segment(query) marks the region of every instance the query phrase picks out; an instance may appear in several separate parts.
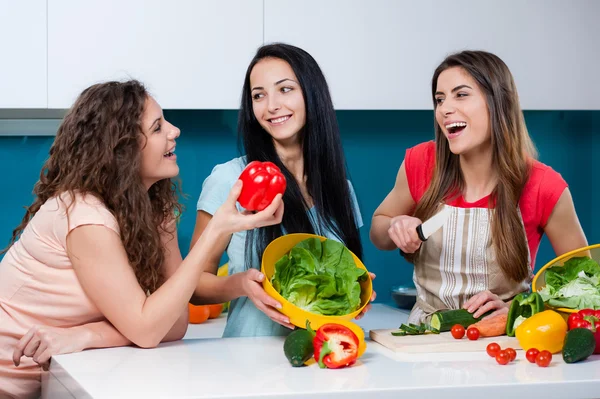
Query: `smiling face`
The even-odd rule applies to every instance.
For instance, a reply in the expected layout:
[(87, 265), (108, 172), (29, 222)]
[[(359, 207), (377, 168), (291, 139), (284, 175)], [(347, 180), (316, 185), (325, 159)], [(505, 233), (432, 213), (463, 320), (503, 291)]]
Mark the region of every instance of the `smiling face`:
[(305, 104), (302, 90), (292, 69), (288, 63), (278, 58), (265, 58), (257, 63), (252, 70), (250, 76), (250, 84), (254, 115), (262, 127), (273, 139), (281, 144), (294, 144), (300, 142), (300, 134), (306, 123), (306, 115)]
[(460, 67), (452, 67), (443, 71), (438, 77), (435, 98), (436, 105), (435, 114), (436, 120), (449, 143), (451, 153), (462, 155), (483, 150), (491, 145), (491, 134), (489, 113), (485, 95), (473, 77)]
[(178, 175), (179, 169), (176, 161), (175, 148), (175, 140), (180, 134), (180, 130), (168, 122), (164, 119), (162, 109), (152, 97), (148, 97), (145, 104), (144, 112), (142, 116), (141, 124), (144, 137), (140, 140), (142, 149), (140, 175), (146, 187), (149, 188), (155, 183), (163, 179), (172, 178)]

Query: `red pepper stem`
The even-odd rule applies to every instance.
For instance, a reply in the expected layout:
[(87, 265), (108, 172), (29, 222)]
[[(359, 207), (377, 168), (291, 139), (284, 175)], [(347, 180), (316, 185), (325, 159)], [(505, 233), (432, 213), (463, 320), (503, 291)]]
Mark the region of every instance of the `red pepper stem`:
[(323, 361), (324, 357), (332, 352), (331, 348), (328, 341), (324, 341), (321, 350), (318, 363), (320, 368), (326, 368), (326, 366), (324, 362)]

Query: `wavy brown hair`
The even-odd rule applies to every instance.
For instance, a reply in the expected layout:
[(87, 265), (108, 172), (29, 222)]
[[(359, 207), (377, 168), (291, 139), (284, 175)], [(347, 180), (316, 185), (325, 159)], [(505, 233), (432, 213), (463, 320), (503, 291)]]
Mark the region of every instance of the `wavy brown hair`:
[[(522, 222), (517, 208), (524, 186), (528, 179), (532, 160), (537, 157), (537, 153), (528, 133), (520, 106), (517, 90), (511, 73), (506, 64), (496, 55), (482, 51), (464, 51), (449, 56), (436, 68), (432, 80), (432, 96), (435, 110), (437, 103), (435, 99), (438, 78), (443, 71), (450, 68), (459, 67), (466, 71), (477, 83), (485, 96), (489, 114), (492, 148), (493, 146), (492, 167), (498, 172), (498, 182), (491, 196), (492, 204), (495, 200), (495, 210), (492, 220), (492, 242), (495, 248), (497, 261), (506, 276), (517, 282), (523, 281), (529, 274), (527, 242)], [(431, 184), (416, 207), (414, 215), (422, 220), (426, 220), (437, 211), (441, 202), (463, 191), (465, 184), (459, 162), (459, 157), (450, 151), (448, 142), (434, 116), (436, 151), (436, 161)], [(407, 259), (414, 262), (417, 255), (407, 255)]]
[(27, 209), (21, 223), (13, 232), (10, 246), (17, 240), (31, 219), (47, 200), (65, 193), (70, 193), (71, 202), (67, 210), (72, 206), (75, 193), (90, 194), (100, 199), (116, 219), (119, 225), (121, 238), (131, 266), (141, 287), (147, 292), (154, 292), (164, 281), (163, 266), (165, 255), (160, 235), (163, 227), (173, 218), (174, 212), (181, 212), (181, 206), (177, 201), (178, 186), (172, 179), (164, 179), (146, 189), (140, 175), (141, 150), (145, 144), (145, 136), (142, 131), (141, 120), (149, 94), (140, 82), (132, 80), (125, 82), (108, 82), (94, 85), (83, 91), (63, 120), (49, 153), (49, 157), (42, 168), (39, 179), (34, 188), (35, 200)]

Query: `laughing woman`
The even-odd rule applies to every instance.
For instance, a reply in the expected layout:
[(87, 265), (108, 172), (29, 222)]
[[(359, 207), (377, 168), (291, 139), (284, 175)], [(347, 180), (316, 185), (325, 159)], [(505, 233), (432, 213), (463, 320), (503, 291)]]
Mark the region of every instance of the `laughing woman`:
[[(513, 78), (506, 64), (495, 55), (480, 51), (465, 51), (447, 57), (435, 71), (432, 81), (432, 97), (435, 111), (435, 142), (422, 143), (408, 150), (397, 175), (395, 186), (374, 213), (370, 236), (376, 247), (387, 250), (400, 248), (414, 265), (414, 281), (419, 295), (408, 321), (421, 322), (436, 310), (466, 308), (477, 317), (491, 310), (496, 314), (508, 311), (508, 303), (516, 294), (529, 289), (536, 255), (543, 233), (547, 235), (557, 255), (587, 245), (586, 239), (578, 220), (567, 184), (557, 172), (536, 160), (536, 152), (526, 129)], [(448, 208), (450, 216), (445, 226), (422, 243), (415, 228), (443, 208)]]
[[(248, 232), (234, 233), (211, 261), (211, 273), (205, 272), (200, 279), (193, 301), (197, 303), (218, 303), (231, 301), (230, 309), (224, 336), (286, 335), (293, 328), (286, 316), (277, 311), (279, 304), (264, 292), (261, 282), (264, 277), (260, 272), (260, 258), (267, 245), (276, 238), (287, 233), (314, 233), (342, 242), (360, 258), (363, 252), (358, 231), (362, 221), (353, 189), (347, 177), (345, 161), (335, 113), (326, 81), (316, 61), (304, 50), (286, 44), (273, 44), (261, 47), (248, 67), (244, 82), (238, 128), (246, 155), (216, 166), (204, 183), (197, 207), (197, 221), (192, 243), (202, 234), (217, 209), (226, 199), (227, 193), (247, 164), (252, 161), (271, 161), (279, 167), (287, 180), (287, 188), (283, 197), (285, 211), (281, 225), (267, 227)], [(221, 256), (225, 250), (229, 258), (229, 277), (214, 276)]]
[(92, 86), (83, 92), (63, 121), (34, 190), (36, 198), (13, 235), (12, 244), (0, 264), (0, 397), (38, 397), (42, 368), (47, 369), (50, 356), (87, 349), (130, 345), (152, 347), (161, 342), (182, 339), (188, 324), (187, 305), (202, 271), (216, 255), (214, 249), (233, 232), (279, 223), (283, 212), (280, 195), (265, 210), (253, 215), (243, 215), (234, 207), (242, 185), (237, 182), (186, 258), (182, 260), (177, 241), (174, 213), (180, 210), (173, 181), (179, 171), (174, 152), (175, 142), (181, 131), (164, 119), (161, 108), (139, 82), (132, 81), (124, 83), (112, 82)]

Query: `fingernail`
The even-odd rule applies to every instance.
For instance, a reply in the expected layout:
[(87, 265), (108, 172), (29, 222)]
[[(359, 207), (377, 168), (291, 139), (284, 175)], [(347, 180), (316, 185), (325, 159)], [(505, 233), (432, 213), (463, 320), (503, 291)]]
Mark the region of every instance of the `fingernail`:
[(277, 309), (281, 309), (282, 307), (283, 306), (279, 303), (277, 303), (276, 307)]

